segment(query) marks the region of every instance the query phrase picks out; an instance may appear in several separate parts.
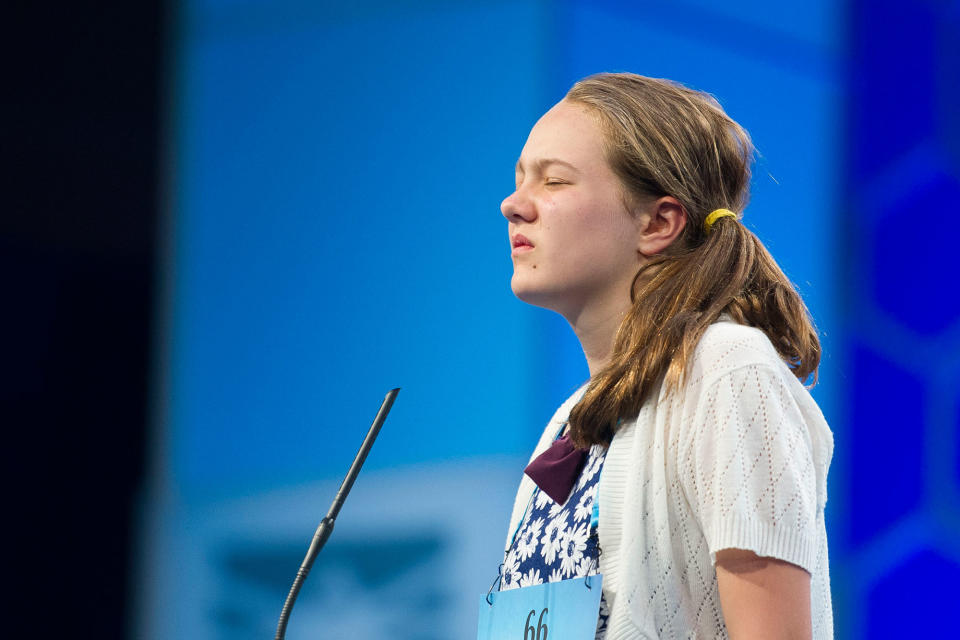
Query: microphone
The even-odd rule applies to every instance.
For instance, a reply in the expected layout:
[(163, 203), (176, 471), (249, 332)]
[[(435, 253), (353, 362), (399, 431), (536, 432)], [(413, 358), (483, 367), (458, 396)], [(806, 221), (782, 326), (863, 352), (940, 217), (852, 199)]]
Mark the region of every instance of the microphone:
[(309, 548), (284, 603), (276, 631), (275, 640), (283, 640), (291, 611), (300, 590), (317, 556), (331, 535), (335, 520), (391, 408), (400, 388), (394, 388), (387, 393), (354, 461), (341, 485), (327, 514), (321, 521), (315, 533)]

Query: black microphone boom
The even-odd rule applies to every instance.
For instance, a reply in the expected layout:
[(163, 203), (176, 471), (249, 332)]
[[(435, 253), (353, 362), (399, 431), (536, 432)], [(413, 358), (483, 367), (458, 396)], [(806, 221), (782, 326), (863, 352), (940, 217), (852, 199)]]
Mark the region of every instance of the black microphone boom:
[(339, 489), (327, 515), (322, 519), (315, 533), (307, 553), (300, 567), (283, 606), (274, 640), (283, 640), (291, 611), (300, 590), (318, 554), (332, 533), (335, 520), (387, 416), (400, 389), (396, 387), (387, 393), (356, 457)]

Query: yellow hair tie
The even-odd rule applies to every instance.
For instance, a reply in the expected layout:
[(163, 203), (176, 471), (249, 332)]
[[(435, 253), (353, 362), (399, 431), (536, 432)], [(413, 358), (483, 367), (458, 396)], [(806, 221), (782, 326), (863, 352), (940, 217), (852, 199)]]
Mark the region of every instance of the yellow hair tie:
[(737, 214), (725, 208), (721, 208), (713, 211), (707, 216), (704, 222), (704, 230), (706, 234), (709, 234), (714, 223), (720, 218), (729, 216), (736, 218)]

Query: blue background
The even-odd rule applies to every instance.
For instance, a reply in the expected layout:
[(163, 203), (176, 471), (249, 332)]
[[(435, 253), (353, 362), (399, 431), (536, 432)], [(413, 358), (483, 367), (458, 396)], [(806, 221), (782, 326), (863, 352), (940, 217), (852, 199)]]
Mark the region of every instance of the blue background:
[(960, 9), (956, 3), (832, 2), (784, 3), (524, 2), (358, 2), (349, 7), (297, 0), (228, 2), (209, 0), (180, 5), (168, 82), (164, 280), (158, 322), (151, 481), (142, 506), (138, 637), (260, 637), (269, 632), (306, 545), (387, 389), (404, 388), (355, 492), (294, 613), (289, 637), (470, 637), (477, 596), (493, 578), (521, 464), (556, 405), (587, 377), (579, 348), (564, 320), (516, 301), (509, 292), (510, 258), (499, 202), (512, 190), (513, 166), (531, 125), (577, 79), (593, 72), (626, 70), (676, 80), (711, 93), (749, 130), (759, 151), (747, 221), (802, 292), (822, 334), (825, 354), (815, 395), (836, 434), (828, 517), (837, 638), (948, 636), (950, 606), (960, 592), (960, 392), (960, 304), (953, 261), (954, 216), (960, 195)]

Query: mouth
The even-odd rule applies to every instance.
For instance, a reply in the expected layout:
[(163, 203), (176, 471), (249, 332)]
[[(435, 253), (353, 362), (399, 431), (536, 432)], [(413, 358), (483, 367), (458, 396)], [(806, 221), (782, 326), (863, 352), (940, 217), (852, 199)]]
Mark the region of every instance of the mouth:
[(521, 253), (532, 250), (534, 247), (533, 243), (527, 238), (521, 234), (516, 234), (511, 237), (511, 245), (513, 254)]

